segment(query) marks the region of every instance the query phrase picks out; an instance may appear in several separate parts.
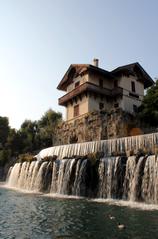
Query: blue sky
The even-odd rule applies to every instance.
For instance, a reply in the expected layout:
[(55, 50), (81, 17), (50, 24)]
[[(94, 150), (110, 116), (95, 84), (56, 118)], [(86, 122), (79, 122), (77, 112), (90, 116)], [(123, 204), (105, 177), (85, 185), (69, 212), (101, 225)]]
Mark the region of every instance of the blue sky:
[(111, 70), (118, 66), (138, 61), (153, 78), (158, 77), (158, 13), (157, 15), (158, 4), (158, 0), (82, 0), (0, 0), (0, 116), (5, 116), (9, 117), (11, 127), (19, 128), (22, 122), (26, 119), (36, 120), (41, 118), (45, 111), (51, 108), (57, 111), (64, 112), (64, 108), (58, 105), (58, 99), (63, 93), (58, 91), (56, 88), (62, 77), (71, 63), (91, 63), (94, 57), (99, 58), (101, 67), (107, 70)]

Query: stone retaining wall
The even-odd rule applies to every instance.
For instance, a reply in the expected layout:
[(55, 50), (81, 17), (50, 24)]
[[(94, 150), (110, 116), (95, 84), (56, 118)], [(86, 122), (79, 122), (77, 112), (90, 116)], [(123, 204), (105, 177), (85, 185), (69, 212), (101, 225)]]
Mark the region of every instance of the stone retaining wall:
[(113, 110), (110, 112), (106, 112), (102, 111), (89, 113), (80, 118), (77, 119), (72, 122), (66, 122), (66, 121), (60, 124), (57, 129), (56, 134), (55, 145), (60, 145), (64, 144), (85, 142), (98, 140), (115, 138), (128, 136), (132, 135), (130, 133), (132, 128), (136, 127), (136, 121), (134, 117), (134, 116), (122, 111), (121, 109), (115, 109), (117, 110)]

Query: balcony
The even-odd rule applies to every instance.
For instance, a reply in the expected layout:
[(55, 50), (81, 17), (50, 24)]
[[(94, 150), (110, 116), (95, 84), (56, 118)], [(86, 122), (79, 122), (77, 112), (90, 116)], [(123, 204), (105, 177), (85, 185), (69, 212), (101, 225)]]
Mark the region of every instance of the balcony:
[(123, 89), (119, 87), (116, 88), (112, 90), (106, 88), (102, 88), (90, 82), (85, 82), (84, 84), (80, 85), (76, 88), (71, 91), (62, 97), (58, 99), (59, 106), (60, 105), (64, 105), (64, 107), (67, 103), (69, 101), (73, 98), (85, 92), (93, 92), (93, 93), (105, 96), (112, 97), (120, 95), (124, 94), (123, 93)]
[(111, 95), (112, 97), (117, 96), (118, 96), (121, 95), (119, 96), (123, 95), (123, 88), (119, 87), (115, 87), (115, 88), (111, 90)]

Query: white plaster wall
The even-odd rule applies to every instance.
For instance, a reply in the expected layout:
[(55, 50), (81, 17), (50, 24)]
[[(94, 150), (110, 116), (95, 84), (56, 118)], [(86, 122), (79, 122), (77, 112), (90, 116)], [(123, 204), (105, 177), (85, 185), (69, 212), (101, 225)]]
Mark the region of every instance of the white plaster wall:
[[(118, 86), (123, 88), (123, 97), (119, 104), (122, 109), (128, 112), (133, 113), (133, 105), (136, 105), (138, 107), (140, 106), (144, 95), (144, 87), (143, 83), (139, 82), (136, 77), (132, 76), (128, 77), (126, 76), (122, 76), (118, 81)], [(135, 92), (132, 92), (131, 85), (132, 80), (134, 83), (135, 81)], [(129, 96), (129, 93), (134, 93), (138, 95), (139, 95), (139, 99), (133, 96)]]
[(102, 79), (103, 81), (103, 87), (108, 89), (112, 89), (113, 87), (113, 81), (102, 76), (98, 76), (95, 74), (90, 73), (88, 78), (88, 82), (90, 82), (94, 84), (99, 86), (99, 79)]
[(138, 107), (140, 106), (142, 101), (138, 99), (138, 100), (134, 98), (127, 96), (124, 95), (123, 98), (120, 103), (121, 108), (125, 111), (131, 113), (133, 113), (133, 105), (136, 105)]
[(86, 82), (87, 80), (88, 82), (88, 74), (85, 74), (85, 75), (81, 77), (82, 76), (79, 76), (73, 79), (73, 81), (67, 88), (67, 93), (73, 90), (74, 88), (75, 90), (75, 83), (79, 81), (80, 81), (80, 85)]
[(104, 105), (103, 111), (104, 109), (105, 111), (110, 109), (112, 105), (112, 102), (107, 102), (106, 99), (101, 100), (100, 97), (95, 97), (94, 99), (94, 96), (89, 96), (88, 99), (89, 102), (88, 109), (89, 112), (101, 110), (99, 108), (99, 103), (103, 103)]
[(113, 89), (113, 81), (102, 76), (98, 76), (94, 74), (90, 73), (89, 74), (85, 74), (85, 75), (81, 77), (82, 76), (78, 76), (78, 77), (73, 79), (73, 81), (67, 88), (67, 93), (73, 90), (74, 88), (75, 90), (75, 83), (78, 81), (80, 81), (80, 85), (86, 83), (84, 82), (88, 82), (87, 81), (99, 86), (99, 79), (102, 79), (103, 81), (103, 87), (109, 89)]
[(70, 104), (69, 103), (66, 109), (66, 113), (67, 119), (65, 120), (72, 120), (70, 119), (74, 118), (74, 107), (75, 105), (79, 105), (79, 115), (84, 115), (82, 114), (88, 113), (88, 97), (84, 96), (84, 98), (83, 96), (81, 101), (78, 97), (77, 103), (75, 102), (74, 101), (72, 105)]
[(135, 82), (135, 86), (136, 92), (134, 92), (142, 97), (143, 95), (144, 97), (144, 87), (143, 83), (142, 83), (138, 81), (137, 82), (137, 78), (133, 76), (127, 77), (128, 76), (123, 76), (119, 79), (118, 84), (118, 86), (123, 88), (124, 90), (124, 94), (127, 95), (130, 93), (128, 92), (132, 92), (131, 87), (131, 83), (132, 81)]

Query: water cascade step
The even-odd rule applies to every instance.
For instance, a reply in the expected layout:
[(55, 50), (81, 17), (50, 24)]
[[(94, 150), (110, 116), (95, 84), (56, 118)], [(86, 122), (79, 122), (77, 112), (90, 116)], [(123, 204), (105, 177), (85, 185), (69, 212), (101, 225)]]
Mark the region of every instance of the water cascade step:
[[(93, 198), (105, 198), (120, 199), (158, 204), (158, 156), (155, 154), (150, 154), (143, 155), (139, 153), (132, 156), (128, 156), (124, 154), (127, 150), (132, 150), (134, 149), (138, 151), (142, 148), (148, 149), (148, 152), (158, 145), (158, 133), (148, 135), (129, 137), (114, 140), (93, 142), (52, 147), (52, 148), (42, 150), (34, 161), (30, 162), (17, 163), (9, 170), (7, 182), (7, 186), (31, 191), (44, 193), (68, 195), (81, 196)], [(53, 160), (49, 160), (49, 156), (57, 155)], [(119, 156), (114, 156), (113, 152), (118, 155)], [(96, 152), (102, 152), (100, 155)], [(97, 154), (91, 154), (95, 152)]]
[(59, 159), (61, 159), (65, 157), (71, 157), (75, 155), (79, 155), (82, 156), (86, 155), (90, 153), (99, 152), (103, 152), (105, 156), (110, 156), (113, 154), (117, 155), (118, 154), (127, 152), (132, 150), (137, 151), (140, 149), (145, 149), (149, 151), (153, 149), (157, 144), (158, 147), (158, 133), (154, 133), (150, 134), (142, 135), (127, 137), (113, 139), (96, 141), (80, 143), (65, 145), (56, 146), (48, 148), (41, 150), (37, 156), (38, 160), (39, 159), (55, 155), (57, 155)]

